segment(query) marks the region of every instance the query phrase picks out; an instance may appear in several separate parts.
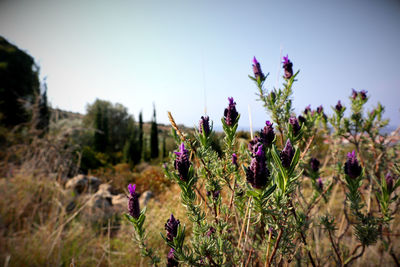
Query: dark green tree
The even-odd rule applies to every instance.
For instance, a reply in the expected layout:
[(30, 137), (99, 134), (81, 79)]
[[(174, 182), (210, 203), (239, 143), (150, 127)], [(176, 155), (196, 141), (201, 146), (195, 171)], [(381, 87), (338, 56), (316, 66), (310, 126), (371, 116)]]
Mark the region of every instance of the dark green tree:
[(94, 129), (95, 129), (94, 136), (94, 147), (96, 151), (101, 152), (105, 152), (108, 146), (108, 119), (106, 113), (106, 111), (99, 105), (96, 106), (95, 114)]
[(40, 96), (40, 97), (38, 105), (38, 121), (36, 127), (38, 129), (43, 131), (43, 133), (44, 133), (48, 132), (50, 119), (50, 111), (47, 100), (47, 86), (45, 83), (43, 87), (44, 88), (43, 92)]
[(139, 138), (138, 142), (138, 146), (140, 158), (139, 161), (143, 156), (143, 146), (144, 148), (143, 141), (143, 120), (142, 111), (140, 111), (139, 116), (139, 134), (138, 138)]
[(159, 155), (159, 148), (158, 135), (158, 131), (156, 119), (156, 112), (155, 105), (153, 105), (153, 118), (151, 123), (150, 144), (151, 158), (157, 158)]
[(36, 98), (40, 93), (39, 70), (32, 57), (14, 45), (8, 42), (4, 37), (0, 36), (0, 113), (3, 113), (0, 117), (0, 122), (7, 127), (11, 127), (29, 120), (31, 115), (30, 111), (36, 100)]

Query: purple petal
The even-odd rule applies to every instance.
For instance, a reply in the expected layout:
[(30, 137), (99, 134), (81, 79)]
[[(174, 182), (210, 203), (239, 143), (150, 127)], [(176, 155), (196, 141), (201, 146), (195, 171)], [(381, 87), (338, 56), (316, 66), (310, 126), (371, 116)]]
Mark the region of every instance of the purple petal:
[(128, 187), (128, 189), (131, 195), (135, 194), (136, 186), (136, 184), (132, 185), (133, 184), (129, 184)]

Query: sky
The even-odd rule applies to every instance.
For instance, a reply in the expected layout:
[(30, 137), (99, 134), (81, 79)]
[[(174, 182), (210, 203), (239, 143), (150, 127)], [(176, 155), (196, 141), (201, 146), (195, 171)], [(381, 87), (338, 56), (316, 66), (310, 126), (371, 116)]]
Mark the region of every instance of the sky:
[(371, 109), (380, 101), (386, 108), (385, 117), (390, 119), (392, 127), (400, 125), (400, 76), (398, 70), (400, 59), (400, 0), (342, 0), (294, 1), (184, 0), (155, 1), (95, 0), (64, 1), (52, 0), (0, 0), (0, 34), (34, 57), (41, 70), (41, 77), (46, 79), (51, 106), (70, 111), (85, 113), (87, 105), (94, 102), (96, 98), (123, 104), (136, 119), (141, 109), (145, 120), (150, 120), (154, 103), (157, 110), (157, 122), (168, 124), (167, 111), (171, 111), (177, 123), (193, 126), (198, 124), (200, 117), (206, 112), (218, 127), (229, 97), (234, 97), (241, 117), (239, 124), (244, 128), (249, 126), (249, 108), (255, 129), (263, 126), (270, 117), (257, 99), (255, 85), (247, 76), (252, 73), (252, 58), (256, 55), (264, 73), (271, 73), (265, 84), (266, 91), (283, 83), (281, 57), (287, 54), (293, 63), (295, 71), (300, 70), (297, 82), (293, 85), (295, 113), (300, 113), (309, 103), (313, 109), (320, 105), (324, 106), (326, 113), (331, 114), (331, 108), (339, 99), (348, 107), (351, 89), (367, 90), (370, 97), (367, 109)]

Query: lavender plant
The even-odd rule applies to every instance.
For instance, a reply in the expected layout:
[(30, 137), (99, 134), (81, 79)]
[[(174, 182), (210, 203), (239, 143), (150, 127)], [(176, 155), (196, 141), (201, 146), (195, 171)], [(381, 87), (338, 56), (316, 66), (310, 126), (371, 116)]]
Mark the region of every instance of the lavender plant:
[[(192, 225), (190, 233), (172, 214), (165, 225), (166, 235), (161, 234), (169, 250), (163, 261), (168, 266), (188, 265), (193, 266), (226, 266), (263, 265), (268, 266), (294, 262), (315, 266), (333, 262), (341, 266), (350, 265), (363, 255), (366, 248), (382, 242), (397, 265), (398, 263), (390, 236), (390, 227), (399, 203), (395, 190), (400, 186), (400, 174), (398, 149), (385, 145), (385, 137), (379, 132), (388, 122), (382, 119), (383, 106), (379, 104), (372, 112), (364, 116), (364, 106), (369, 98), (366, 91), (353, 91), (351, 97), (351, 115), (345, 118), (345, 108), (340, 101), (333, 108), (333, 115), (328, 118), (321, 105), (313, 112), (309, 106), (297, 117), (292, 108), (292, 88), (299, 73), (293, 71), (293, 64), (286, 55), (281, 63), (284, 71), (282, 88), (265, 89), (264, 84), (268, 76), (262, 72), (260, 63), (253, 57), (253, 76), (248, 76), (256, 84), (259, 99), (263, 104), (270, 118), (264, 127), (248, 143), (247, 147), (239, 144), (237, 134), (240, 116), (233, 98), (228, 97), (228, 105), (223, 112), (221, 120), (224, 132), (223, 154), (219, 155), (213, 148), (211, 140), (214, 132), (208, 116), (202, 115), (198, 127), (192, 136), (179, 130), (170, 112), (169, 116), (178, 150), (170, 155), (171, 161), (164, 165), (165, 176), (179, 185), (181, 202)], [(153, 265), (160, 264), (160, 259), (154, 251), (146, 246), (144, 231), (145, 209), (140, 212), (134, 187), (130, 187), (128, 220), (134, 227), (136, 239), (144, 256), (148, 257)], [(344, 206), (334, 214), (328, 206), (340, 197)], [(321, 146), (317, 141), (320, 137), (330, 145), (325, 156), (320, 154)], [(357, 241), (352, 249), (346, 243), (352, 235)], [(318, 242), (326, 241), (331, 249), (321, 250)], [(344, 162), (340, 156), (348, 152)], [(383, 229), (389, 234), (384, 238)], [(345, 139), (350, 145), (342, 145)]]

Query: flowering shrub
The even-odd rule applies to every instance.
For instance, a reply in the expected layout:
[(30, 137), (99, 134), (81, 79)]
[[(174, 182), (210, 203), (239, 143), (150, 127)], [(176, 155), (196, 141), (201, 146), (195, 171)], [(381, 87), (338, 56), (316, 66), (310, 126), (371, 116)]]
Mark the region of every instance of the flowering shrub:
[[(165, 225), (166, 232), (160, 233), (169, 249), (168, 254), (160, 256), (146, 246), (144, 223), (146, 209), (140, 210), (134, 185), (129, 187), (129, 213), (125, 216), (134, 227), (136, 240), (140, 246), (143, 256), (148, 257), (154, 266), (164, 261), (168, 266), (188, 265), (199, 266), (279, 265), (295, 261), (299, 264), (316, 265), (350, 265), (363, 255), (367, 248), (379, 242), (397, 265), (399, 264), (393, 245), (391, 227), (399, 202), (395, 191), (400, 186), (398, 145), (388, 145), (388, 138), (379, 132), (389, 122), (382, 119), (384, 108), (380, 104), (368, 114), (363, 108), (369, 98), (366, 91), (353, 91), (351, 97), (351, 111), (349, 117), (344, 116), (345, 108), (340, 101), (332, 108), (334, 114), (328, 118), (321, 105), (314, 112), (309, 105), (300, 116), (295, 115), (292, 106), (292, 87), (300, 71), (293, 73), (293, 64), (286, 55), (283, 59), (284, 78), (283, 88), (266, 90), (263, 85), (269, 75), (262, 72), (260, 63), (254, 57), (253, 62), (254, 77), (249, 76), (255, 83), (259, 97), (271, 119), (249, 142), (247, 147), (238, 145), (236, 133), (240, 118), (234, 99), (230, 96), (221, 120), (225, 137), (222, 157), (212, 149), (211, 142), (213, 131), (209, 116), (202, 116), (193, 138), (180, 131), (170, 113), (169, 115), (178, 149), (171, 157), (171, 162), (164, 165), (165, 175), (181, 188), (181, 201), (192, 224), (191, 233), (171, 214)], [(323, 155), (317, 141), (321, 137), (329, 145), (327, 153)], [(329, 205), (333, 202), (339, 202), (335, 210), (331, 210)], [(320, 242), (326, 242), (327, 246), (321, 246)]]

